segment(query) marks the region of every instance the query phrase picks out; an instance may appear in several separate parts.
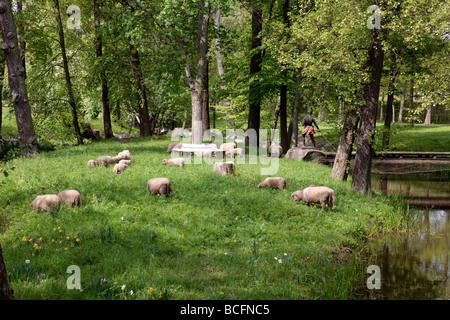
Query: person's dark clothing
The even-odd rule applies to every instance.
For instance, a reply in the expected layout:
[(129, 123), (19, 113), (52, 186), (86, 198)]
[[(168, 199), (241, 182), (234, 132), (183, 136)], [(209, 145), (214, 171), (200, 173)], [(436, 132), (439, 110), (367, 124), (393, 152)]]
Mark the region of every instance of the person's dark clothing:
[(310, 137), (314, 147), (315, 147), (315, 142), (314, 135), (316, 132), (313, 125), (315, 125), (319, 131), (321, 131), (320, 130), (317, 124), (314, 119), (311, 115), (306, 115), (302, 120), (302, 126), (304, 126), (304, 128), (302, 131), (302, 142), (304, 147), (305, 145), (305, 137), (306, 135), (310, 135)]

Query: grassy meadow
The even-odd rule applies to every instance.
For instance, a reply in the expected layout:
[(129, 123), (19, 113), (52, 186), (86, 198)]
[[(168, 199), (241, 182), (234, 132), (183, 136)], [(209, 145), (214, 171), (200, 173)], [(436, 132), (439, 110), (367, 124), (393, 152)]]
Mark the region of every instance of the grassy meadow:
[[(121, 143), (115, 139), (60, 149), (24, 159), (17, 158), (7, 163), (7, 167), (16, 166), (8, 177), (0, 176), (0, 238), (10, 283), (17, 299), (130, 299), (352, 299), (356, 288), (364, 284), (367, 266), (363, 258), (364, 242), (381, 231), (400, 227), (405, 210), (400, 201), (386, 198), (375, 192), (375, 197), (366, 197), (350, 191), (350, 182), (333, 181), (329, 178), (330, 168), (318, 164), (280, 159), (277, 175), (287, 178), (287, 190), (258, 189), (257, 185), (266, 177), (261, 175), (261, 169), (270, 166), (265, 164), (249, 164), (248, 155), (245, 164), (236, 164), (236, 176), (220, 176), (213, 173), (211, 164), (189, 164), (182, 168), (161, 165), (161, 159), (171, 157), (166, 153), (170, 138), (134, 138)], [(336, 204), (331, 212), (321, 211), (321, 207), (291, 202), (290, 194), (311, 184), (328, 186), (336, 190)], [(63, 207), (40, 213), (29, 208), (36, 195), (57, 193), (65, 189), (77, 189), (82, 195), (82, 208)], [(101, 155), (115, 155), (126, 149), (131, 151), (132, 165), (119, 175), (113, 175), (113, 167), (88, 167), (87, 161)], [(152, 196), (146, 190), (147, 181), (155, 177), (167, 177), (171, 181), (174, 197)], [(77, 265), (81, 272), (81, 290), (67, 288), (67, 267)]]

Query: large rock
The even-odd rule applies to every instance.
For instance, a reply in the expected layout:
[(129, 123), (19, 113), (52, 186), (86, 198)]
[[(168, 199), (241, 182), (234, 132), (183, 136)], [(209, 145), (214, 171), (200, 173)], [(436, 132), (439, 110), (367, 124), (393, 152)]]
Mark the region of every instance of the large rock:
[(305, 147), (306, 148), (296, 147), (292, 147), (294, 148), (289, 149), (286, 154), (286, 159), (291, 159), (299, 161), (308, 161), (323, 164), (327, 164), (328, 162), (326, 155), (321, 151), (315, 148)]

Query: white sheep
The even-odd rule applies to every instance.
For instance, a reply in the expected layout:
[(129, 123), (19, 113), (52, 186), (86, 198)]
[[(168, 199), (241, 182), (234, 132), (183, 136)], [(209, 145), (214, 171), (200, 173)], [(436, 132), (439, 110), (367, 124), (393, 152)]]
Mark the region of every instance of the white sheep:
[(121, 174), (127, 167), (127, 165), (122, 163), (122, 164), (119, 163), (115, 165), (113, 169), (114, 174)]
[(334, 204), (335, 198), (335, 194), (334, 190), (328, 187), (322, 186), (317, 186), (312, 185), (302, 190), (296, 191), (291, 195), (292, 201), (302, 201), (308, 204), (315, 203), (321, 204), (323, 211), (327, 204), (329, 213)]
[(212, 151), (205, 150), (203, 151), (194, 151), (194, 155), (197, 157), (203, 158), (207, 157), (210, 158), (212, 157)]
[(269, 177), (265, 179), (259, 184), (258, 183), (258, 188), (263, 188), (267, 187), (281, 189), (285, 189), (286, 187), (286, 179), (285, 179), (281, 177)]
[(229, 157), (233, 157), (237, 155), (240, 157), (243, 157), (244, 153), (243, 149), (241, 148), (235, 148), (231, 149), (228, 149), (225, 153), (226, 156)]
[(60, 204), (66, 204), (70, 206), (76, 206), (81, 207), (81, 197), (80, 193), (76, 190), (64, 190), (57, 194), (59, 201)]
[(115, 163), (112, 157), (108, 156), (99, 156), (96, 161), (99, 166), (103, 165), (106, 166), (111, 165), (109, 164)]
[(169, 179), (161, 177), (162, 178), (154, 178), (149, 180), (147, 184), (147, 189), (151, 194), (158, 195), (170, 195), (170, 197), (173, 197), (173, 193), (171, 187)]
[(226, 162), (215, 162), (213, 165), (213, 171), (216, 173), (223, 175), (228, 175), (235, 174), (235, 166), (234, 162), (230, 161)]
[(232, 142), (228, 143), (225, 143), (221, 144), (219, 149), (226, 151), (232, 149), (236, 148), (236, 143)]
[(58, 208), (58, 210), (60, 206), (59, 199), (58, 195), (54, 194), (47, 194), (45, 195), (40, 195), (35, 198), (30, 205), (33, 209), (40, 211), (44, 211), (49, 210), (54, 207)]
[(89, 160), (88, 163), (89, 166), (98, 166), (98, 162), (94, 160)]
[(162, 162), (163, 165), (169, 165), (183, 167), (185, 164), (185, 159), (183, 158), (174, 158), (172, 159), (163, 159)]
[(126, 166), (130, 166), (131, 164), (131, 160), (121, 160), (117, 163), (121, 164), (125, 164)]
[(117, 156), (119, 159), (120, 160), (131, 160), (131, 154), (129, 150), (122, 150), (124, 151), (120, 152), (119, 153)]

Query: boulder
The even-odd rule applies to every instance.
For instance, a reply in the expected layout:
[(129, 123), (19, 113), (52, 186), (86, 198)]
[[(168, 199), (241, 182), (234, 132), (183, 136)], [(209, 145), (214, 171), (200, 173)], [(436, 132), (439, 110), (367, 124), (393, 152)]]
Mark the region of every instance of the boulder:
[(308, 147), (303, 148), (299, 147), (294, 147), (290, 149), (289, 149), (286, 154), (286, 159), (292, 159), (298, 161), (308, 161), (323, 164), (327, 164), (328, 162), (327, 158), (324, 152), (320, 151), (319, 149)]

